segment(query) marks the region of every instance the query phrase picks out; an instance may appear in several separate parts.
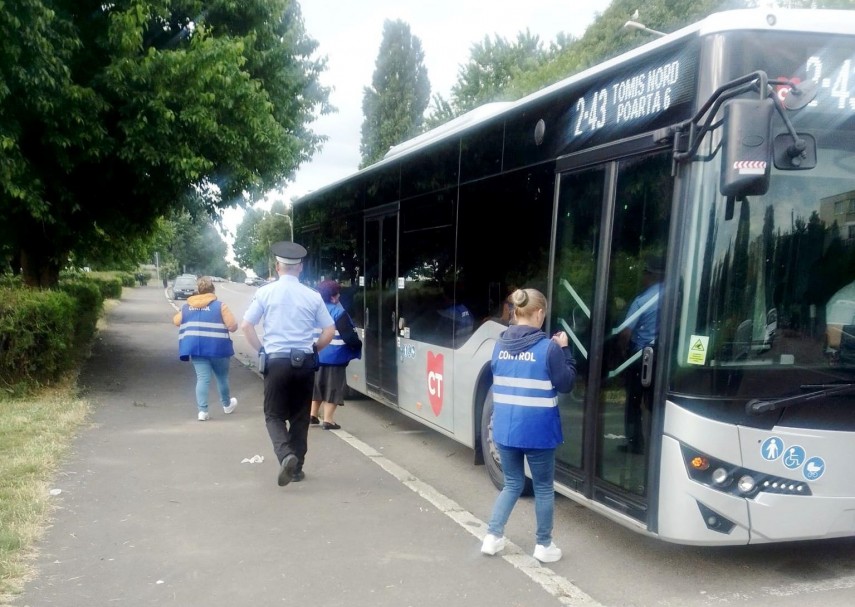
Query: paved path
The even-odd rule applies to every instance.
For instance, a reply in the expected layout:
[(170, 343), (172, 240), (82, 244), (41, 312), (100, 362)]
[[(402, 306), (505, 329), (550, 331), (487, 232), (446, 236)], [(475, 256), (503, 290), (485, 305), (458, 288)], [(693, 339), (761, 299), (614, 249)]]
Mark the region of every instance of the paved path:
[[(262, 382), (255, 372), (232, 359), (231, 393), (240, 400), (236, 412), (226, 417), (219, 406), (211, 406), (211, 421), (196, 421), (193, 366), (177, 360), (177, 329), (170, 323), (173, 312), (157, 286), (125, 290), (120, 304), (111, 311), (80, 381), (96, 407), (89, 426), (81, 432), (53, 487), (60, 489), (53, 524), (38, 548), (37, 575), (11, 605), (33, 607), (58, 606), (75, 607), (165, 605), (227, 607), (283, 605), (368, 607), (581, 605), (592, 603), (526, 555), (511, 555), (506, 559), (484, 557), (477, 551), (484, 524), (437, 496), (429, 500), (430, 490), (347, 433), (311, 429), (304, 481), (281, 488), (276, 483), (278, 468), (264, 426), (261, 404)], [(264, 457), (263, 463), (241, 463), (257, 454)]]

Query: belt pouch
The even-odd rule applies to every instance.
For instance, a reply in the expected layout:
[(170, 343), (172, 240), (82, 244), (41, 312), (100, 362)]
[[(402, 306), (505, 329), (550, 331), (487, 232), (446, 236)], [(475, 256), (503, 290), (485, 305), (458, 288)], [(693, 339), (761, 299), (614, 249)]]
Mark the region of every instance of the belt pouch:
[(305, 352), (298, 350), (292, 350), (290, 354), (290, 362), (292, 368), (298, 369), (303, 367), (309, 354)]

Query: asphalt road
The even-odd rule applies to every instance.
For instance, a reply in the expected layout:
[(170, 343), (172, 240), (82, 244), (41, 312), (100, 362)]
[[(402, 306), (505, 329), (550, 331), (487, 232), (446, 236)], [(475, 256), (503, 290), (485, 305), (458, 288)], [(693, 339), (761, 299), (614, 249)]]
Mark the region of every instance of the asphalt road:
[[(128, 289), (112, 314), (81, 380), (97, 407), (90, 426), (76, 440), (74, 453), (59, 475), (56, 519), (39, 548), (38, 573), (13, 605), (238, 605), (493, 605), (497, 606), (600, 605), (609, 607), (742, 605), (783, 607), (813, 605), (840, 607), (855, 604), (855, 539), (725, 548), (679, 546), (640, 536), (566, 499), (557, 497), (555, 538), (566, 554), (562, 560), (544, 567), (532, 559), (534, 516), (531, 499), (520, 500), (506, 531), (514, 545), (504, 558), (484, 558), (477, 549), (496, 493), (483, 468), (472, 465), (472, 451), (373, 401), (352, 400), (335, 416), (343, 431), (311, 430), (305, 482), (282, 488), (275, 485), (276, 466), (261, 414), (261, 381), (248, 364), (252, 357), (241, 335), (234, 336), (237, 353), (231, 371), (233, 393), (241, 400), (237, 412), (227, 417), (214, 407), (210, 422), (195, 421), (192, 367), (177, 360), (173, 310), (161, 287)], [(241, 317), (256, 288), (218, 283), (217, 294)], [(261, 464), (239, 463), (256, 455), (265, 457)]]
[(276, 482), (278, 467), (264, 427), (261, 403), (262, 383), (255, 371), (234, 359), (230, 373), (232, 392), (239, 400), (237, 411), (228, 416), (212, 405), (210, 421), (196, 421), (193, 366), (178, 361), (173, 311), (160, 286), (125, 289), (120, 305), (113, 309), (81, 377), (86, 395), (96, 406), (90, 423), (74, 442), (73, 452), (49, 489), (57, 490), (53, 523), (37, 547), (36, 574), (12, 605), (36, 607), (48, 606), (170, 605), (216, 607), (279, 605), (361, 606), (582, 605), (598, 604), (527, 554), (510, 549), (506, 558), (487, 558), (478, 552), (485, 524), (347, 431), (311, 430), (305, 481), (282, 488)]

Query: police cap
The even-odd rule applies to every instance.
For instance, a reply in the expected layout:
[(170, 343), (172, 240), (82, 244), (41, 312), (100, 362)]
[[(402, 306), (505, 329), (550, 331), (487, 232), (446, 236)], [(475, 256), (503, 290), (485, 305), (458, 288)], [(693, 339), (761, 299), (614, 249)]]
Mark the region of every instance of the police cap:
[(276, 258), (278, 262), (288, 265), (295, 265), (301, 263), (307, 252), (304, 247), (296, 243), (288, 241), (279, 241), (271, 245), (271, 252)]

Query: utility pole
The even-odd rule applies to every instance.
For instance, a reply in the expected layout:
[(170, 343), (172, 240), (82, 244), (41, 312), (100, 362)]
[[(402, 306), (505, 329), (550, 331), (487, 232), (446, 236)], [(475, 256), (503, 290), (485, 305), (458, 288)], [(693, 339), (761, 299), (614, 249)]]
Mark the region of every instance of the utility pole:
[(275, 215), (285, 218), (288, 220), (290, 235), (290, 242), (294, 242), (293, 222), (292, 215), (288, 215), (276, 212)]
[(666, 33), (656, 30), (650, 28), (643, 24), (636, 21), (629, 20), (625, 23), (623, 27), (627, 29), (634, 29), (640, 31), (659, 37), (663, 37), (667, 35)]

